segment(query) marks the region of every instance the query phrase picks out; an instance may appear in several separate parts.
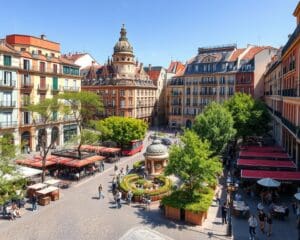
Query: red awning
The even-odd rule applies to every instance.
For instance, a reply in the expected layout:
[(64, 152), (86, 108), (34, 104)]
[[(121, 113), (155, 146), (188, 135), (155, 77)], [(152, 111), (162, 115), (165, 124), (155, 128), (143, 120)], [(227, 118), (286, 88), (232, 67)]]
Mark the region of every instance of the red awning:
[(71, 167), (75, 167), (79, 168), (85, 166), (89, 164), (96, 163), (94, 162), (100, 161), (105, 159), (105, 157), (99, 156), (91, 156), (93, 157), (89, 157), (81, 160), (75, 160), (62, 163), (63, 165)]
[(121, 149), (119, 148), (109, 148), (107, 147), (102, 149), (101, 148), (100, 153), (116, 153), (121, 151)]
[(287, 153), (283, 153), (275, 152), (271, 153), (265, 152), (256, 152), (240, 151), (239, 156), (241, 158), (262, 158), (279, 159), (288, 159), (289, 157)]
[(250, 159), (238, 159), (237, 164), (239, 166), (246, 166), (261, 167), (280, 168), (296, 168), (296, 166), (294, 162), (292, 161), (287, 161), (269, 160)]
[(268, 153), (277, 152), (284, 152), (284, 149), (282, 147), (278, 146), (260, 146), (262, 147), (258, 146), (242, 146), (241, 149), (242, 150), (246, 152), (264, 152)]
[(248, 179), (252, 179), (271, 178), (276, 180), (289, 181), (300, 181), (300, 172), (288, 171), (275, 171), (255, 170), (247, 170), (243, 169), (242, 171), (241, 169), (241, 178)]

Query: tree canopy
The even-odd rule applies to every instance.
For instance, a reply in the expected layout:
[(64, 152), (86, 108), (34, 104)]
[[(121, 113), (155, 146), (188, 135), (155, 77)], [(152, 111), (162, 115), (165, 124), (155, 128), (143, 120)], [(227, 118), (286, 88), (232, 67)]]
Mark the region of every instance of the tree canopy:
[(91, 144), (98, 136), (97, 134), (86, 131), (82, 128), (85, 126), (88, 126), (90, 121), (99, 113), (103, 111), (103, 104), (98, 95), (92, 92), (84, 91), (79, 92), (67, 92), (59, 95), (58, 98), (64, 100), (65, 105), (68, 109), (68, 115), (72, 116), (74, 120), (78, 126), (79, 131), (78, 135), (73, 138), (77, 140), (78, 144), (77, 150), (78, 152), (78, 156), (81, 157), (81, 148), (82, 144)]
[(209, 142), (206, 140), (201, 140), (194, 131), (186, 130), (181, 138), (181, 145), (173, 145), (170, 150), (169, 162), (165, 170), (165, 174), (168, 175), (174, 174), (176, 176), (183, 182), (183, 188), (188, 194), (192, 198), (196, 192), (202, 188), (204, 183), (211, 185), (216, 183), (217, 179), (217, 175), (221, 172), (222, 168), (221, 163), (218, 157), (212, 157), (212, 153)]
[(11, 142), (12, 140), (11, 136), (6, 135), (1, 137), (0, 138), (0, 205), (5, 203), (6, 202), (11, 199), (17, 198), (18, 196), (16, 190), (22, 189), (22, 188), (24, 184), (24, 180), (17, 178), (20, 176), (19, 175), (14, 164), (10, 161), (14, 158), (15, 158), (16, 146)]
[(95, 129), (101, 132), (101, 139), (104, 141), (109, 140), (113, 141), (117, 143), (121, 146), (127, 145), (130, 141), (138, 139), (144, 139), (148, 126), (143, 120), (126, 117), (113, 116), (99, 121), (94, 121)]
[(225, 102), (225, 105), (231, 113), (234, 121), (234, 127), (237, 131), (237, 136), (245, 138), (246, 136), (262, 135), (267, 132), (269, 129), (268, 123), (269, 125), (270, 118), (269, 114), (264, 104), (259, 100), (254, 100), (250, 95), (243, 93), (236, 93), (235, 95)]
[(205, 108), (204, 112), (196, 117), (193, 127), (193, 129), (198, 135), (202, 140), (208, 140), (211, 144), (211, 148), (215, 154), (220, 154), (225, 148), (227, 144), (234, 136), (236, 132), (234, 128), (234, 122), (230, 112), (223, 105), (213, 102)]

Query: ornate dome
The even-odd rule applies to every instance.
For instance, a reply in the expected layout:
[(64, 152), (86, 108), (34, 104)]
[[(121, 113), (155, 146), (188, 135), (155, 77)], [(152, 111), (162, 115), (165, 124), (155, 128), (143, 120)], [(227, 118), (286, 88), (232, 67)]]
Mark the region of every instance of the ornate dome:
[(160, 140), (157, 139), (153, 141), (152, 144), (147, 147), (145, 154), (145, 156), (162, 156), (167, 154), (168, 156), (168, 150), (166, 146), (162, 144)]
[(133, 53), (133, 48), (129, 42), (128, 41), (126, 34), (127, 34), (124, 24), (123, 24), (122, 28), (121, 28), (119, 41), (115, 44), (114, 49), (114, 54), (117, 53), (121, 53), (123, 52), (128, 53)]

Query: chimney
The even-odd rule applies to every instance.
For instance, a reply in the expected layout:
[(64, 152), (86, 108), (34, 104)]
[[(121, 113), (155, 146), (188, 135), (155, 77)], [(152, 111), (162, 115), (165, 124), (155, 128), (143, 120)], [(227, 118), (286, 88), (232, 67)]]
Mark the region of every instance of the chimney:
[(40, 37), (42, 40), (46, 40), (46, 35), (45, 34), (41, 34)]
[(151, 69), (151, 65), (150, 63), (148, 69), (150, 70), (148, 70), (150, 73)]

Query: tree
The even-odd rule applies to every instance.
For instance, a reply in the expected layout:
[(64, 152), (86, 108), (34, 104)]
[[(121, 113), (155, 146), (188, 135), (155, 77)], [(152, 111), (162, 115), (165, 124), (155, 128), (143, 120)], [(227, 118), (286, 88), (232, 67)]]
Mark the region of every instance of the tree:
[(190, 130), (186, 130), (181, 138), (182, 145), (173, 145), (170, 151), (169, 162), (165, 170), (165, 174), (168, 175), (174, 174), (176, 176), (182, 181), (184, 185), (184, 189), (192, 199), (195, 193), (203, 187), (203, 183), (212, 184), (216, 184), (216, 177), (222, 170), (221, 162), (218, 157), (212, 157), (212, 152), (210, 149), (210, 143), (206, 140), (202, 140), (198, 137), (196, 133)]
[[(95, 115), (103, 110), (103, 105), (98, 95), (92, 92), (84, 91), (79, 92), (69, 92), (58, 95), (59, 99), (63, 99), (65, 102), (65, 106), (67, 106), (69, 110), (69, 115), (71, 115), (78, 126), (79, 130), (78, 137), (78, 145), (77, 149), (79, 158), (81, 158), (81, 148), (82, 144), (88, 144), (89, 142), (94, 140), (94, 136), (85, 132), (83, 132), (83, 128), (88, 125), (90, 121)], [(92, 137), (91, 139), (87, 139), (88, 137)]]
[(29, 105), (26, 109), (31, 112), (33, 118), (35, 123), (37, 123), (41, 124), (44, 128), (41, 133), (39, 141), (40, 152), (42, 159), (42, 182), (44, 182), (45, 178), (45, 174), (46, 166), (45, 168), (46, 158), (50, 150), (53, 146), (55, 142), (56, 139), (52, 138), (51, 138), (50, 142), (47, 142), (47, 132), (45, 128), (47, 125), (51, 125), (54, 119), (55, 121), (56, 119), (58, 114), (61, 113), (63, 114), (67, 112), (67, 110), (60, 101), (56, 98), (51, 98), (53, 99), (45, 99), (35, 104), (33, 104)]
[(243, 93), (236, 93), (235, 95), (225, 102), (225, 105), (231, 113), (234, 121), (234, 127), (237, 132), (237, 137), (242, 137), (243, 139), (248, 136), (262, 135), (268, 131), (268, 124), (270, 120), (270, 117), (266, 108), (262, 102), (258, 100), (254, 100), (250, 95)]
[(94, 122), (96, 130), (100, 131), (102, 140), (109, 140), (113, 141), (117, 143), (121, 146), (127, 145), (130, 141), (138, 139), (143, 139), (145, 136), (148, 127), (146, 123), (142, 120), (127, 117), (123, 117), (113, 116), (114, 117), (109, 117), (103, 120), (98, 121)]
[(11, 136), (5, 135), (1, 137), (0, 138), (0, 206), (9, 200), (10, 200), (16, 197), (16, 190), (21, 189), (24, 183), (21, 178), (19, 181), (19, 174), (16, 169), (15, 165), (10, 161), (14, 158), (15, 158), (16, 146), (12, 143), (12, 139)]
[(234, 136), (236, 132), (233, 126), (234, 124), (233, 119), (230, 112), (223, 105), (213, 102), (205, 108), (204, 112), (196, 117), (195, 122), (193, 128), (194, 130), (202, 140), (207, 140), (211, 143), (211, 147), (215, 154), (220, 154), (225, 148), (227, 144)]

